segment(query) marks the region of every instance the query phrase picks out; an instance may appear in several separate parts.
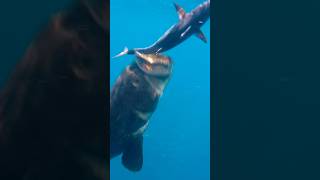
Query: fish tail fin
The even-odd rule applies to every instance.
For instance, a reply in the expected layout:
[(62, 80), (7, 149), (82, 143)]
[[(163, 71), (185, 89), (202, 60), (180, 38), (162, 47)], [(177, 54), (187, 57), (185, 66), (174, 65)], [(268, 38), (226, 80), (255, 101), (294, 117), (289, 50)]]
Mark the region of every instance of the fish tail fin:
[(115, 56), (111, 58), (116, 58), (129, 54), (134, 54), (134, 51), (133, 50), (129, 50), (126, 46), (124, 49), (124, 50)]

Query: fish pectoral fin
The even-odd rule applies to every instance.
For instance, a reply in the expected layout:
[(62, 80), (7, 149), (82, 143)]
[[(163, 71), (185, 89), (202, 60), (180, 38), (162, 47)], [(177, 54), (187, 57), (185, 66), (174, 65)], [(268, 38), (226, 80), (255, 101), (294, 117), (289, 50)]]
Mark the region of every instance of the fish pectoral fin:
[(207, 39), (202, 31), (199, 29), (196, 33), (195, 31), (195, 35), (204, 42), (207, 43)]
[(143, 137), (141, 134), (140, 136), (131, 138), (127, 143), (124, 151), (122, 157), (122, 163), (125, 167), (131, 171), (137, 171), (141, 170), (143, 163)]
[(174, 3), (175, 8), (179, 16), (179, 18), (180, 20), (184, 18), (186, 14), (185, 10), (179, 5), (176, 3)]

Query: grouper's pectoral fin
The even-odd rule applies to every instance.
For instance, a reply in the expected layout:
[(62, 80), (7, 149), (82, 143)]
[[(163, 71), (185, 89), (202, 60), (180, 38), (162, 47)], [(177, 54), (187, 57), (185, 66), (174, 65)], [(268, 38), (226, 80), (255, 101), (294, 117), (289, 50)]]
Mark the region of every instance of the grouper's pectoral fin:
[(196, 36), (204, 42), (207, 43), (207, 39), (204, 34), (199, 28), (195, 33)]
[(137, 171), (141, 170), (143, 163), (143, 137), (144, 136), (140, 135), (139, 136), (132, 138), (127, 142), (126, 147), (123, 153), (122, 158), (122, 164), (128, 169), (132, 171)]
[(180, 20), (184, 18), (186, 14), (185, 10), (180, 6), (176, 3), (174, 3), (175, 8), (179, 16), (179, 18)]

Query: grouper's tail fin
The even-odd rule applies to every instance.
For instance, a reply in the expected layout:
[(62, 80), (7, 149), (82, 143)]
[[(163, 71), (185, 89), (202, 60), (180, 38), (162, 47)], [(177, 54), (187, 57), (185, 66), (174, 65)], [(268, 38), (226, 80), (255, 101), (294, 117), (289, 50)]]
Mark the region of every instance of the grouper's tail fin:
[(112, 58), (116, 58), (129, 54), (134, 54), (134, 50), (130, 50), (126, 47), (125, 46), (124, 50)]

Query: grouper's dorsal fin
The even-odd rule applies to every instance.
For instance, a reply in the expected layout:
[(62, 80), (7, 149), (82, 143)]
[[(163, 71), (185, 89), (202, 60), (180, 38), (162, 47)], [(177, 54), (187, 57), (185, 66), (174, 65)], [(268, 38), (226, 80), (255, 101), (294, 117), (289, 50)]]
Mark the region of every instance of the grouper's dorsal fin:
[(179, 18), (180, 20), (184, 18), (186, 14), (185, 10), (180, 6), (176, 3), (174, 3), (175, 8), (179, 16)]
[(126, 144), (123, 152), (122, 159), (122, 163), (125, 167), (131, 171), (137, 171), (141, 170), (143, 163), (143, 136), (141, 135), (139, 136), (130, 138)]
[(207, 43), (207, 39), (204, 34), (199, 28), (195, 33), (196, 36), (204, 42)]

